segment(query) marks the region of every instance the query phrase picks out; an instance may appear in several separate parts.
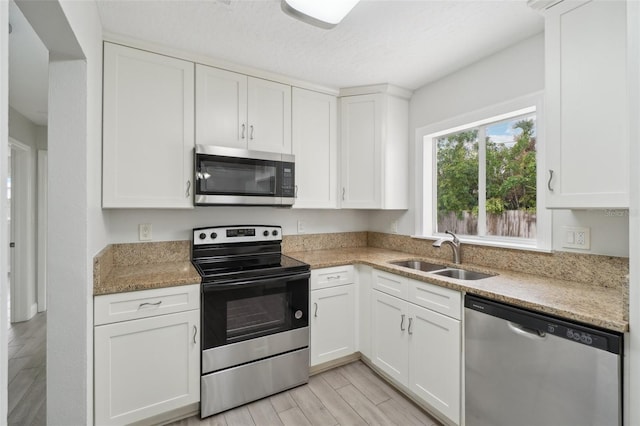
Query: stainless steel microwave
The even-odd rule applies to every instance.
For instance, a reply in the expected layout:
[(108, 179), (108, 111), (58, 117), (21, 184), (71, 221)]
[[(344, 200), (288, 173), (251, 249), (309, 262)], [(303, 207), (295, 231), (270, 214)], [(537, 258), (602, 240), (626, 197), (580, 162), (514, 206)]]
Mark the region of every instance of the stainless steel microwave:
[(196, 145), (195, 154), (195, 183), (194, 202), (195, 206), (218, 205), (257, 205), (290, 207), (294, 204), (295, 196), (295, 164), (293, 155), (239, 149), (206, 145)]

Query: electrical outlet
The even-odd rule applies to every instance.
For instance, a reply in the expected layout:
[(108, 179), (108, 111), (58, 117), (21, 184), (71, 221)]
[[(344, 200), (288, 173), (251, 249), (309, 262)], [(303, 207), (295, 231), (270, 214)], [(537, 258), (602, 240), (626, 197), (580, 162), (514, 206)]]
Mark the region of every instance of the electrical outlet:
[(566, 227), (566, 226), (562, 228), (565, 233), (565, 238), (563, 243), (563, 247), (568, 248), (581, 249), (586, 250), (590, 249), (590, 228), (582, 227)]
[(139, 241), (148, 241), (152, 240), (152, 224), (139, 224)]
[(390, 232), (393, 233), (398, 233), (398, 222), (397, 220), (393, 220), (390, 226)]
[(305, 233), (305, 225), (303, 221), (299, 220), (297, 222), (297, 232), (300, 234)]

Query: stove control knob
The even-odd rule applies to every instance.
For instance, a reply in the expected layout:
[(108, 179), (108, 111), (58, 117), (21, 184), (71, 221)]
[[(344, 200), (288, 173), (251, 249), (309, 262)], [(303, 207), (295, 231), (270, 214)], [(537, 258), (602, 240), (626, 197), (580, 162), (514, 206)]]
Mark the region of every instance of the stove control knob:
[(272, 233), (273, 236), (277, 236), (278, 235), (278, 231), (277, 230), (273, 230)]
[(217, 237), (217, 233), (213, 232), (210, 235), (211, 239), (216, 239)]
[(302, 318), (303, 314), (304, 313), (300, 310), (297, 310), (294, 315), (297, 320), (298, 318), (298, 320)]
[(269, 233), (266, 229), (263, 233), (264, 236), (267, 237), (269, 236)]
[(203, 240), (206, 238), (206, 234), (204, 233), (200, 233), (199, 236), (200, 239)]

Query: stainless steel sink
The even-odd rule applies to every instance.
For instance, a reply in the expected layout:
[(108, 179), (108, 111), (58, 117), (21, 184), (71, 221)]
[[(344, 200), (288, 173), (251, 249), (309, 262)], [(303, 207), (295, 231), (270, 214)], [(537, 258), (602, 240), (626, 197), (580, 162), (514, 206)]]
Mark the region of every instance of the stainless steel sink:
[(494, 276), (494, 275), (477, 272), (460, 269), (444, 269), (444, 270), (433, 272), (433, 274), (463, 280), (477, 280), (487, 278)]
[(394, 265), (412, 269), (416, 270), (420, 270), (426, 272), (441, 270), (446, 268), (446, 266), (427, 262), (419, 260), (409, 260), (407, 261), (398, 261), (388, 262)]

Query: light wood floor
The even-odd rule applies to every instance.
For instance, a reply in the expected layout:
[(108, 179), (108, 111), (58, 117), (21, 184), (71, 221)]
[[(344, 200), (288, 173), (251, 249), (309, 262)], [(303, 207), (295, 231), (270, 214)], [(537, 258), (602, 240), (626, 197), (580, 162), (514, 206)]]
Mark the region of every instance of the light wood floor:
[(198, 415), (173, 423), (169, 426), (190, 426), (197, 425), (220, 426), (270, 426), (274, 425), (295, 426), (316, 425), (320, 426), (341, 425), (415, 425), (440, 426), (439, 422), (431, 417), (390, 386), (365, 365), (358, 361), (311, 377), (308, 384), (201, 420)]
[(8, 420), (8, 425), (46, 425), (46, 419), (46, 313), (39, 313), (29, 321), (11, 324), (8, 330)]

